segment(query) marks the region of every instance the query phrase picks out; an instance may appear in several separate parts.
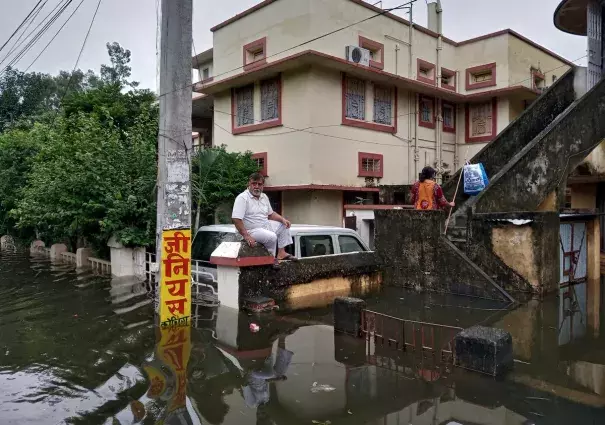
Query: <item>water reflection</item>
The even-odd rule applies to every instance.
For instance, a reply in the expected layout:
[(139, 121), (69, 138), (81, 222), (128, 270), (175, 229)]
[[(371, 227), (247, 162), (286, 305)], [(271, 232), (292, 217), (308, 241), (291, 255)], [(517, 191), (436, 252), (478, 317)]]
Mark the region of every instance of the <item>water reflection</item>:
[[(481, 301), (390, 290), (369, 303), (408, 318), (464, 326), (477, 319), (505, 328), (513, 334), (516, 362), (514, 371), (503, 382), (459, 370), (435, 357), (398, 351), (333, 332), (330, 310), (316, 309), (306, 312), (248, 316), (226, 308), (194, 309), (193, 329), (173, 330), (156, 328), (150, 300), (142, 283), (97, 277), (42, 259), (2, 253), (0, 257), (0, 297), (11, 302), (0, 303), (0, 424), (180, 424), (362, 424), (509, 424), (605, 424), (605, 340), (583, 337), (561, 347), (559, 343), (559, 304), (557, 298), (531, 303), (512, 311)], [(259, 332), (250, 332), (251, 322), (260, 326)]]

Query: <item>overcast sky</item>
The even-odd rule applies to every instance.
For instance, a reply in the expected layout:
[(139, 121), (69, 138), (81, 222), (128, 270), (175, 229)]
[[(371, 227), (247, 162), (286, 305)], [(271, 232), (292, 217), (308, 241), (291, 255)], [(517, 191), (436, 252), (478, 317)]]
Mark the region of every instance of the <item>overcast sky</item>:
[[(586, 54), (586, 38), (564, 34), (553, 26), (553, 13), (560, 0), (442, 0), (444, 12), (444, 35), (458, 41), (507, 28), (513, 29), (570, 60), (574, 60)], [(103, 0), (84, 53), (78, 68), (99, 70), (100, 64), (108, 61), (105, 43), (115, 41), (132, 51), (133, 78), (141, 82), (142, 86), (156, 90), (156, 8), (158, 0)], [(72, 70), (98, 0), (85, 0), (81, 8), (31, 70), (54, 74), (63, 69)], [(208, 29), (261, 1), (259, 0), (194, 0), (194, 42), (197, 53), (212, 47), (212, 34)], [(0, 0), (0, 47), (39, 0)], [(27, 68), (61, 25), (56, 25), (16, 66), (21, 69)], [(426, 26), (426, 0), (418, 0), (415, 5), (415, 22)], [(386, 0), (382, 2), (383, 9), (400, 5), (404, 0)], [(58, 4), (60, 0), (48, 0), (47, 11)], [(0, 54), (0, 60), (4, 59), (5, 49)], [(586, 64), (584, 59), (577, 64)]]

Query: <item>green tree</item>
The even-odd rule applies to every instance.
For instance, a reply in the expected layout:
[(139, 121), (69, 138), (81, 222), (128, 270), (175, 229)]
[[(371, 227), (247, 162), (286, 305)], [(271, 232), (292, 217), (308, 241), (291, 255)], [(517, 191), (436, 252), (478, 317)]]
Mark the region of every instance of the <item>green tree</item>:
[(199, 150), (192, 159), (192, 171), (191, 176), (193, 204), (195, 215), (194, 230), (198, 229), (200, 225), (214, 223), (217, 208), (226, 203), (233, 203), (235, 197), (245, 189), (250, 175), (258, 169), (258, 165), (252, 158), (250, 152), (242, 153), (230, 153), (226, 151), (225, 146)]
[(106, 45), (110, 59), (111, 65), (101, 65), (101, 79), (105, 84), (114, 85), (121, 87), (129, 86), (135, 88), (140, 84), (137, 82), (128, 81), (131, 75), (132, 69), (129, 64), (131, 59), (131, 54), (130, 50), (122, 48), (119, 43), (114, 42), (112, 43), (107, 43)]
[(7, 213), (18, 205), (22, 190), (26, 185), (28, 175), (31, 169), (33, 162), (41, 147), (38, 127), (30, 132), (18, 130), (0, 134), (0, 235), (10, 234), (24, 238), (30, 238), (34, 235), (32, 229), (23, 229), (18, 233), (15, 228), (16, 220)]

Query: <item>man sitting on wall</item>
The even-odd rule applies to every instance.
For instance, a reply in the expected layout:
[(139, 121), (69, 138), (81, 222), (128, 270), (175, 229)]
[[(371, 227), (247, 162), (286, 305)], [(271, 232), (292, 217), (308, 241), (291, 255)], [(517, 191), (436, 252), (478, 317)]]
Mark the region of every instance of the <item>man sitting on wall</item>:
[(278, 267), (279, 260), (297, 260), (297, 258), (287, 253), (284, 248), (293, 243), (290, 231), (291, 223), (273, 210), (267, 195), (263, 193), (264, 177), (259, 173), (253, 173), (249, 179), (248, 188), (235, 199), (232, 215), (232, 220), (237, 229), (249, 246), (254, 247), (257, 242), (264, 246), (269, 252), (275, 256), (277, 247), (277, 256), (274, 267)]

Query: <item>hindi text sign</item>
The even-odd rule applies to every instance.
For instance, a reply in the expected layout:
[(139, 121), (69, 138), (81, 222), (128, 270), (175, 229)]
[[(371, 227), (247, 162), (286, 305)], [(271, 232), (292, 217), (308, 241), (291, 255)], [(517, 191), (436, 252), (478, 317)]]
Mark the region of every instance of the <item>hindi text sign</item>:
[(189, 325), (191, 310), (191, 230), (176, 230), (164, 231), (162, 235), (162, 245), (160, 299), (160, 323), (162, 328), (168, 328)]

